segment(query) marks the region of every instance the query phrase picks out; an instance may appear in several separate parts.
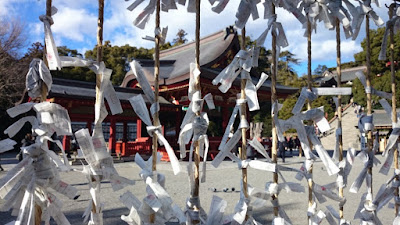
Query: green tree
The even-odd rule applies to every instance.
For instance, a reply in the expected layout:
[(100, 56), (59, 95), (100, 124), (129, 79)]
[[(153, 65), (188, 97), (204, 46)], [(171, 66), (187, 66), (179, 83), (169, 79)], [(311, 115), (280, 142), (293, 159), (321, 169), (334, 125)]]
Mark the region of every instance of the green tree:
[[(93, 82), (96, 80), (94, 72), (92, 72), (89, 68), (83, 67), (65, 67), (61, 69), (63, 70), (52, 71), (52, 73), (53, 77), (66, 79), (77, 80)], [(82, 54), (77, 51), (78, 50), (70, 49), (66, 46), (58, 46), (57, 49), (60, 56), (82, 57)]]
[(172, 44), (173, 47), (176, 46), (186, 43), (188, 40), (186, 39), (186, 35), (187, 35), (186, 31), (182, 29), (179, 29), (177, 35), (176, 33), (176, 38), (173, 39)]
[[(6, 110), (14, 106), (14, 104), (20, 100), (25, 88), (25, 77), (29, 69), (29, 64), (33, 58), (43, 58), (43, 46), (39, 43), (33, 44), (28, 50), (26, 54), (23, 54), (23, 50), (27, 45), (27, 35), (24, 24), (17, 20), (8, 21), (0, 20), (0, 119), (2, 122), (0, 125), (0, 130), (4, 131), (7, 127), (20, 118), (21, 117), (11, 118), (7, 115)], [(25, 134), (25, 128), (24, 130), (12, 138), (18, 142), (19, 142)], [(0, 135), (0, 139), (6, 138), (5, 134), (1, 131)]]
[(262, 136), (266, 137), (270, 137), (272, 134), (272, 121), (270, 111), (271, 113), (271, 104), (269, 103), (260, 103), (260, 110), (256, 112), (250, 112), (250, 114), (253, 120), (251, 121), (256, 122), (263, 122), (263, 127)]
[[(381, 45), (384, 33), (385, 28), (379, 28), (376, 30), (370, 30), (370, 40), (371, 52), (370, 56), (371, 68), (370, 81), (371, 79), (371, 85), (377, 90), (388, 92), (391, 92), (391, 85), (390, 66), (387, 66), (387, 62), (389, 62), (389, 54), (390, 56), (389, 45), (388, 47), (387, 56), (387, 60), (383, 61), (377, 60), (381, 49)], [(352, 94), (353, 92), (353, 100), (359, 104), (366, 106), (366, 96), (364, 90), (364, 88), (361, 83), (358, 79), (353, 81)], [(354, 55), (355, 61), (355, 65), (366, 65), (366, 38), (361, 43), (363, 50), (360, 52)], [(394, 61), (400, 61), (400, 39), (399, 35), (395, 35), (394, 40)], [(379, 97), (373, 95), (372, 98), (373, 108), (381, 108), (380, 104), (378, 103)], [(400, 75), (398, 71), (396, 71), (396, 83), (399, 83)], [(400, 88), (397, 84), (396, 93), (400, 92)], [(395, 95), (400, 96), (399, 93)]]
[(325, 65), (321, 65), (319, 64), (315, 70), (313, 72), (314, 76), (315, 75), (321, 76), (327, 69), (328, 71), (328, 67)]
[[(134, 59), (152, 59), (153, 49), (149, 49), (133, 47), (128, 45), (120, 46), (112, 46), (110, 41), (105, 41), (103, 48), (103, 60), (107, 68), (113, 69), (113, 71), (111, 79), (113, 84), (117, 85), (121, 84), (122, 80), (124, 79), (125, 75), (130, 69), (129, 63)], [(60, 71), (56, 71), (52, 72), (53, 76), (67, 79), (80, 80), (84, 81), (95, 82), (96, 76), (89, 68), (83, 67), (73, 67), (71, 68), (64, 68)], [(65, 46), (59, 46), (58, 51), (60, 56), (65, 56), (82, 57), (82, 54), (77, 51), (78, 50), (70, 49)], [(95, 61), (97, 56), (97, 48), (96, 46), (91, 50), (86, 51), (84, 55), (86, 59), (90, 59)]]

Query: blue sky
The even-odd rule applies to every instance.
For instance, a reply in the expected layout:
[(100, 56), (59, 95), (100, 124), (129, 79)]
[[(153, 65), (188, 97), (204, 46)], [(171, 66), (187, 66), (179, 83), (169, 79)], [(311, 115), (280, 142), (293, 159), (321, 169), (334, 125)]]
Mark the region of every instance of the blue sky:
[[(54, 22), (52, 29), (57, 46), (65, 45), (72, 49), (76, 49), (82, 54), (87, 50), (93, 48), (96, 43), (97, 17), (98, 0), (53, 0), (53, 6), (58, 7), (58, 13), (53, 16)], [(132, 22), (147, 4), (148, 0), (132, 12), (126, 9), (134, 0), (105, 0), (104, 40), (110, 40), (112, 45), (122, 45), (129, 44), (135, 46), (151, 48), (154, 44), (141, 38), (141, 37), (154, 34), (154, 15), (144, 30), (133, 26)], [(16, 18), (20, 19), (27, 28), (29, 44), (37, 41), (44, 42), (43, 25), (38, 18), (45, 13), (46, 0), (0, 0), (0, 19), (10, 20)], [(304, 29), (294, 16), (281, 9), (277, 9), (278, 21), (282, 23), (290, 45), (282, 50), (288, 50), (295, 54), (301, 61), (300, 65), (294, 67), (300, 76), (307, 72), (307, 39), (303, 37)], [(312, 67), (313, 71), (319, 64), (331, 67), (336, 66), (336, 50), (335, 31), (325, 29), (324, 24), (318, 24), (317, 33), (312, 36)], [(202, 0), (201, 37), (221, 30), (234, 23), (239, 0), (231, 0), (222, 14), (217, 14), (211, 11), (211, 6), (208, 1)], [(178, 5), (178, 10), (174, 10), (167, 13), (161, 12), (161, 27), (169, 26), (167, 41), (171, 41), (179, 29), (183, 29), (188, 33), (187, 37), (189, 41), (194, 39), (195, 15), (186, 12), (186, 7)], [(353, 55), (361, 50), (360, 43), (365, 36), (365, 29), (363, 25), (357, 39), (353, 41), (342, 36), (342, 62), (353, 61)], [(266, 29), (267, 21), (261, 18), (255, 21), (249, 19), (246, 28), (247, 34), (255, 39)], [(375, 11), (387, 22), (387, 10), (384, 4), (391, 4), (390, 0), (380, 0), (381, 8), (374, 7)], [(266, 48), (270, 48), (271, 40), (269, 36), (265, 42)], [(259, 10), (262, 18), (263, 10), (260, 6)], [(372, 28), (377, 28), (371, 21)]]

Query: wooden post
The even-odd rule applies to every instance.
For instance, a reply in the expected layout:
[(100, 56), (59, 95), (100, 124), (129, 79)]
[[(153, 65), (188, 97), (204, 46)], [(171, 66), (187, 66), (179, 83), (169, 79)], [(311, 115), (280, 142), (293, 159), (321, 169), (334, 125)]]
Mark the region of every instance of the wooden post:
[[(367, 48), (366, 57), (366, 64), (367, 68), (366, 79), (366, 89), (369, 90), (371, 89), (370, 73), (371, 69), (370, 57), (371, 51), (370, 44), (369, 23), (369, 16), (370, 15), (366, 14), (366, 44)], [(369, 92), (370, 93), (366, 93), (367, 97), (367, 115), (370, 116), (372, 115), (372, 102), (371, 93)], [(372, 130), (368, 132), (367, 138), (368, 138), (367, 144), (368, 152), (372, 152), (373, 150), (373, 139)], [(368, 174), (370, 175), (371, 179), (370, 190), (367, 191), (372, 195), (373, 194), (372, 177), (372, 164), (368, 169)]]
[[(273, 31), (272, 34), (272, 60), (271, 65), (272, 63), (271, 69), (272, 67), (271, 80), (271, 101), (273, 105), (277, 100), (276, 83), (276, 77), (277, 73), (276, 66), (276, 61), (277, 57), (276, 53), (276, 35)], [(272, 157), (272, 162), (276, 164), (277, 164), (277, 129), (274, 121), (272, 118), (272, 147), (271, 151)], [(273, 176), (273, 182), (278, 185), (278, 173), (274, 171)], [(279, 209), (278, 207), (274, 207), (274, 215), (276, 218), (279, 214)], [(276, 4), (272, 3), (272, 14), (275, 14), (275, 5)], [(273, 200), (278, 199), (278, 195), (274, 194), (272, 197)]]
[[(194, 171), (194, 184), (193, 189), (191, 192), (191, 199), (193, 199), (195, 203), (192, 207), (194, 208), (190, 209), (199, 214), (200, 213), (200, 209), (199, 200), (200, 175), (199, 171), (200, 163), (200, 148), (198, 140), (194, 142), (194, 150), (193, 154), (195, 166)], [(195, 40), (195, 60), (197, 68), (200, 70), (200, 6), (201, 0), (196, 0), (196, 17)], [(200, 81), (200, 77), (199, 75), (195, 81), (195, 91), (201, 91)], [(200, 220), (196, 218), (191, 220), (191, 224), (200, 224)], [(200, 117), (200, 112), (196, 112), (196, 117)], [(206, 157), (208, 156), (203, 156)]]
[[(97, 25), (98, 23), (97, 32), (97, 63), (101, 63), (103, 55), (102, 51), (103, 49), (102, 43), (103, 41), (103, 31), (104, 11), (104, 0), (98, 0), (98, 6), (99, 4), (98, 11), (98, 18)], [(96, 77), (96, 104), (98, 100), (99, 101), (101, 100), (97, 98), (99, 93), (101, 82), (102, 74), (97, 74)]]
[[(311, 35), (312, 31), (311, 24), (308, 14), (307, 17), (307, 44), (308, 60), (308, 64), (307, 68), (308, 74), (307, 78), (308, 84), (308, 89), (312, 90), (312, 83), (311, 64), (311, 58), (312, 60), (311, 53)], [(312, 207), (313, 203), (313, 193), (312, 195), (313, 187), (313, 180), (312, 175), (313, 171), (313, 167), (311, 167), (309, 171), (306, 171), (310, 174), (310, 178), (308, 180), (308, 203), (309, 207)], [(311, 103), (312, 102), (308, 101), (307, 106), (308, 109), (311, 109)], [(310, 220), (310, 217), (308, 217), (308, 220)]]
[[(397, 123), (396, 101), (396, 90), (394, 60), (394, 28), (393, 25), (390, 29), (390, 52), (391, 72), (391, 78), (392, 98), (392, 121), (393, 123)], [(395, 169), (399, 169), (398, 160), (398, 150), (397, 147), (394, 151), (394, 167)], [(393, 17), (394, 8), (396, 7), (396, 3), (392, 3), (389, 8), (389, 19), (392, 19)], [(399, 206), (396, 201), (395, 208), (395, 218), (398, 214), (399, 210)], [(399, 197), (399, 190), (397, 187), (395, 190), (395, 197)], [(400, 178), (396, 176), (396, 180), (397, 182)]]
[[(103, 31), (104, 11), (104, 0), (98, 0), (98, 18), (97, 25), (98, 23), (97, 34), (97, 63), (101, 64), (102, 58), (102, 51)], [(101, 104), (101, 101), (99, 97), (100, 89), (101, 84), (102, 74), (96, 74), (96, 103), (94, 104)], [(97, 213), (96, 205), (95, 204), (93, 200), (92, 203), (92, 211), (93, 213)], [(92, 182), (95, 182), (95, 186), (100, 185), (99, 181), (97, 181), (93, 176), (92, 178)]]
[[(341, 47), (340, 30), (340, 22), (338, 18), (336, 18), (336, 39), (337, 47), (336, 45), (337, 55), (337, 60), (336, 58), (337, 64), (337, 87), (341, 88), (341, 52), (340, 45)], [(337, 110), (338, 122), (337, 129), (342, 129), (342, 114), (341, 99), (341, 95), (338, 95), (338, 106)], [(338, 136), (339, 148), (339, 161), (343, 161), (343, 143), (342, 134), (341, 132)], [(343, 212), (344, 214), (343, 206), (340, 206), (339, 211), (339, 215), (342, 220), (343, 216)], [(344, 197), (343, 188), (344, 187), (339, 187), (339, 196), (343, 198)]]
[[(247, 151), (247, 131), (246, 127), (241, 129), (242, 137), (242, 146), (240, 152), (240, 159), (242, 160), (246, 160), (247, 158), (246, 149)], [(248, 193), (247, 172), (247, 168), (242, 168), (242, 177), (243, 193), (245, 198), (249, 197)], [(246, 99), (246, 95), (245, 90), (247, 80), (243, 77), (241, 80), (241, 90), (240, 99), (244, 100)], [(244, 26), (241, 32), (241, 49), (244, 50), (246, 49), (246, 31)], [(246, 113), (247, 115), (247, 108), (245, 103), (244, 103), (239, 107), (241, 107), (240, 114), (240, 120), (246, 120), (247, 118)], [(248, 217), (246, 213), (246, 221)]]
[[(159, 90), (159, 83), (160, 53), (160, 38), (159, 34), (155, 34), (155, 57), (154, 78), (155, 100), (155, 104), (158, 104)], [(156, 171), (157, 155), (158, 143), (158, 139), (157, 135), (153, 132), (152, 145), (152, 172)], [(157, 0), (156, 5), (156, 9), (155, 28), (156, 30), (160, 29), (160, 0)], [(156, 127), (160, 125), (159, 118), (159, 113), (160, 112), (156, 111), (153, 116), (153, 125)], [(150, 214), (150, 223), (154, 223), (155, 221), (155, 213)]]
[[(42, 210), (40, 206), (36, 203), (35, 204), (35, 225), (39, 225), (41, 224)], [(41, 92), (41, 96), (40, 101), (42, 102), (46, 101), (47, 97), (48, 88), (46, 84), (43, 81), (42, 83)], [(51, 14), (52, 0), (46, 0), (46, 16), (51, 17)], [(45, 61), (48, 67), (48, 63), (47, 60), (45, 60)], [(45, 50), (43, 54), (45, 55), (46, 54), (46, 50)], [(42, 57), (45, 59), (47, 58), (46, 57)], [(46, 49), (46, 45), (45, 48)]]

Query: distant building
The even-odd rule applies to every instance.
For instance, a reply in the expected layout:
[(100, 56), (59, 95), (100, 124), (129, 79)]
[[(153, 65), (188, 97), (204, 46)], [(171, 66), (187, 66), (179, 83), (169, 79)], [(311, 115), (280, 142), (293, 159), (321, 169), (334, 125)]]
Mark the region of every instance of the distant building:
[[(337, 72), (336, 70), (332, 71), (327, 70), (323, 73), (322, 73), (321, 77), (317, 78), (313, 81), (321, 87), (333, 87), (333, 86), (337, 87)], [(362, 72), (366, 70), (366, 66), (359, 66), (357, 67), (349, 68), (341, 70), (341, 84), (353, 85), (352, 84), (354, 79), (357, 79), (356, 72), (357, 72), (361, 71)]]
[[(236, 103), (236, 97), (240, 90), (240, 76), (234, 81), (230, 90), (226, 93), (221, 93), (217, 86), (213, 85), (212, 81), (232, 60), (240, 48), (238, 35), (234, 28), (229, 28), (202, 38), (200, 42), (200, 67), (201, 73), (200, 77), (202, 94), (212, 93), (216, 109), (211, 111), (205, 108), (211, 121), (220, 133), (210, 138), (210, 152), (216, 152), (223, 133), (227, 125), (232, 111)], [(189, 69), (190, 63), (195, 61), (195, 43), (191, 42), (169, 49), (160, 52), (160, 119), (164, 135), (174, 149), (178, 149), (177, 141), (182, 119), (189, 104), (188, 93)], [(152, 144), (152, 140), (147, 133), (146, 128), (133, 110), (128, 100), (131, 96), (142, 95), (149, 104), (132, 71), (128, 71), (120, 87), (114, 87), (123, 109), (123, 113), (116, 115), (108, 115), (103, 124), (103, 132), (109, 149), (124, 156), (130, 156), (137, 152), (150, 153)], [(58, 79), (54, 79), (54, 83), (49, 94), (48, 100), (59, 104), (67, 109), (71, 118), (73, 132), (83, 127), (92, 130), (94, 118), (95, 88), (95, 83)], [(260, 105), (271, 104), (271, 83), (268, 79), (260, 88), (258, 94)], [(154, 82), (154, 60), (138, 60), (144, 69), (145, 75), (152, 86)], [(276, 90), (279, 98), (285, 98), (298, 91), (298, 89), (277, 84)], [(70, 138), (66, 136), (63, 141), (64, 148), (67, 150), (71, 149)], [(248, 113), (248, 121), (250, 121), (250, 113)]]

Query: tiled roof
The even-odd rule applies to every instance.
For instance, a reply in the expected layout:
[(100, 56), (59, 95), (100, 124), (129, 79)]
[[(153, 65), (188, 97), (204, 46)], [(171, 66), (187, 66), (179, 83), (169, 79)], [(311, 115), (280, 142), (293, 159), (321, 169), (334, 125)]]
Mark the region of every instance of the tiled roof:
[[(181, 45), (160, 52), (160, 74), (159, 72), (160, 81), (165, 85), (167, 85), (189, 79), (189, 71), (190, 63), (195, 62), (195, 42), (191, 42), (186, 44)], [(233, 28), (228, 28), (202, 38), (200, 41), (200, 66), (203, 66), (213, 62), (230, 49), (231, 45), (239, 45), (239, 41), (236, 32)], [(139, 60), (139, 61), (143, 68), (146, 76), (150, 83), (154, 82), (154, 60)], [(125, 76), (124, 80), (121, 86), (126, 86), (130, 80), (135, 79), (131, 69)]]
[[(95, 99), (96, 94), (95, 87), (95, 83), (81, 81), (53, 78), (53, 83), (48, 98), (57, 97), (67, 97), (83, 99)], [(121, 101), (128, 101), (132, 97), (141, 94), (146, 102), (146, 103), (150, 103), (145, 96), (142, 91), (138, 89), (136, 91), (135, 89), (118, 87), (114, 86), (117, 96)], [(159, 100), (161, 104), (171, 104), (160, 95)]]

